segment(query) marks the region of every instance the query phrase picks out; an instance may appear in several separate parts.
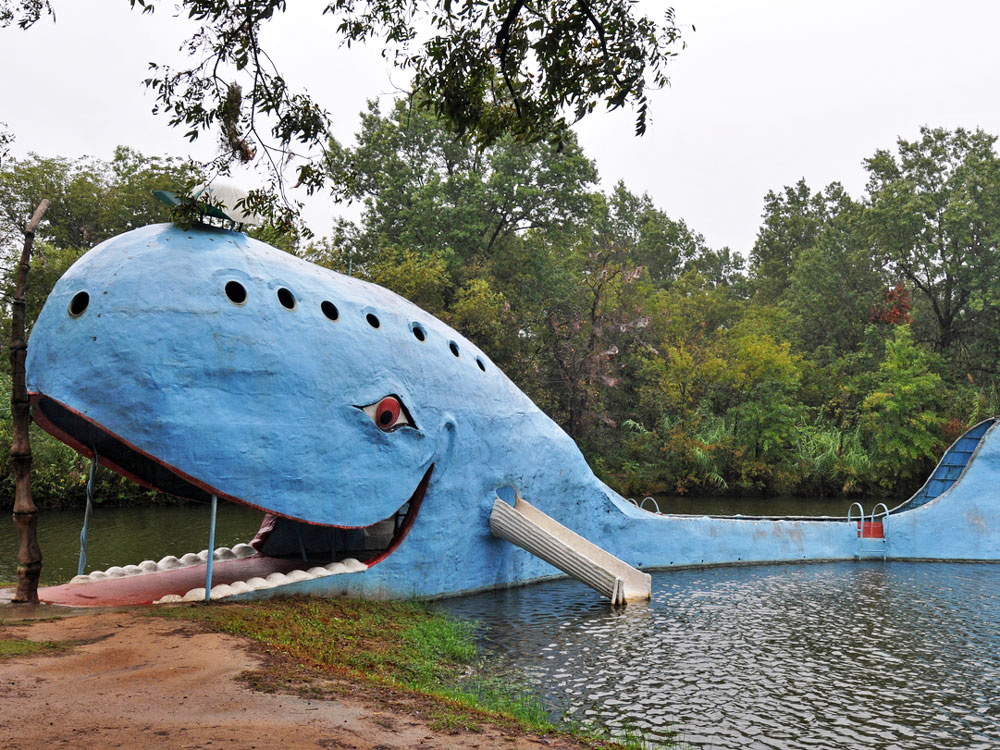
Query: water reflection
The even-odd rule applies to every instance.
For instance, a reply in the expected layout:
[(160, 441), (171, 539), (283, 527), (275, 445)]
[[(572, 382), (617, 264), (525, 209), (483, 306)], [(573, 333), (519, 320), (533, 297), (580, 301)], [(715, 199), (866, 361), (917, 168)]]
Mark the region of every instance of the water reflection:
[[(191, 504), (182, 506), (162, 506), (120, 508), (96, 506), (92, 515), (88, 537), (87, 572), (138, 563), (147, 559), (158, 560), (167, 555), (179, 555), (206, 549), (208, 540), (210, 512), (208, 505)], [(83, 509), (39, 512), (37, 532), (43, 555), (42, 585), (64, 583), (77, 573), (80, 532), (84, 516)], [(258, 529), (263, 514), (257, 510), (221, 502), (218, 509), (216, 547), (249, 541)], [(13, 525), (7, 515), (0, 522), (0, 581), (16, 580), (17, 538)]]
[(615, 726), (627, 721), (655, 737), (668, 737), (673, 729), (686, 743), (711, 748), (995, 748), (1000, 746), (1000, 706), (994, 705), (1000, 682), (1000, 565), (912, 563), (838, 564), (725, 568), (655, 573), (652, 603), (613, 610), (582, 585), (565, 581), (441, 603), (451, 613), (482, 620), (484, 643), (501, 654), (542, 692), (556, 714)]

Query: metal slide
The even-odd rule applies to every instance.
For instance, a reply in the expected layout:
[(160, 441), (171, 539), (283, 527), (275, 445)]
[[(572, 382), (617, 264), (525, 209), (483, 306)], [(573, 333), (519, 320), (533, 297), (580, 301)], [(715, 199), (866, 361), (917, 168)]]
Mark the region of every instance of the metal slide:
[(586, 584), (611, 600), (613, 604), (623, 604), (629, 601), (648, 600), (651, 595), (651, 576), (632, 567), (556, 521), (533, 506), (515, 493), (516, 503), (512, 506), (499, 497), (495, 500), (489, 522), (491, 533), (528, 551), (572, 577)]

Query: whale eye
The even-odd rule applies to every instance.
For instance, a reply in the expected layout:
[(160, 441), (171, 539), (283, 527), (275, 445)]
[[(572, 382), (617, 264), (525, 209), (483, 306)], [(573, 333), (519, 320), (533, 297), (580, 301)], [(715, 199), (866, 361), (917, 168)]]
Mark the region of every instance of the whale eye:
[(401, 401), (395, 396), (389, 395), (376, 402), (359, 408), (367, 414), (375, 423), (378, 428), (384, 432), (390, 432), (400, 427), (414, 425)]

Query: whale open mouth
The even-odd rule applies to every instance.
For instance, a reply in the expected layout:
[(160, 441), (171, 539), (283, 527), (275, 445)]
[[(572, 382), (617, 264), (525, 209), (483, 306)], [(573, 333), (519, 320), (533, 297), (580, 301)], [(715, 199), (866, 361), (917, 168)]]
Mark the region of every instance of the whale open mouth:
[[(70, 583), (41, 589), (38, 594), (43, 602), (76, 606), (101, 606), (206, 600), (206, 571), (209, 553), (213, 559), (210, 598), (215, 599), (284, 587), (304, 581), (362, 572), (388, 557), (405, 539), (416, 519), (434, 468), (431, 463), (413, 492), (391, 516), (364, 527), (323, 526), (275, 515), (267, 509), (219, 492), (178, 471), (126, 442), (80, 413), (42, 394), (31, 394), (35, 420), (38, 425), (88, 458), (96, 453), (101, 464), (149, 488), (190, 500), (205, 501), (215, 494), (222, 499), (267, 511), (261, 530), (251, 543), (146, 561), (75, 577)], [(324, 593), (337, 593), (337, 587), (331, 579), (323, 584)]]

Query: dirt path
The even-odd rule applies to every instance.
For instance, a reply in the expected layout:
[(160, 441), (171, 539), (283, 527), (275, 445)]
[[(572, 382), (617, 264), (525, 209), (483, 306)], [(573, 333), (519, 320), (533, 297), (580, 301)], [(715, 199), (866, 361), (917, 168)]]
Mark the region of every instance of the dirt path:
[(236, 679), (243, 672), (261, 664), (239, 638), (202, 631), (196, 626), (130, 612), (84, 615), (15, 626), (0, 624), (0, 638), (80, 643), (63, 652), (0, 660), (0, 750), (47, 748), (137, 748), (141, 750), (195, 748), (218, 750), (225, 748), (340, 748), (360, 750), (394, 750), (398, 748), (463, 748), (536, 750), (541, 747), (572, 748), (579, 746), (570, 740), (506, 735), (503, 731), (485, 726), (477, 733), (444, 734), (432, 731), (418, 706), (411, 712), (400, 708), (399, 701), (381, 701), (368, 690), (340, 692), (334, 700), (315, 700), (251, 691)]

